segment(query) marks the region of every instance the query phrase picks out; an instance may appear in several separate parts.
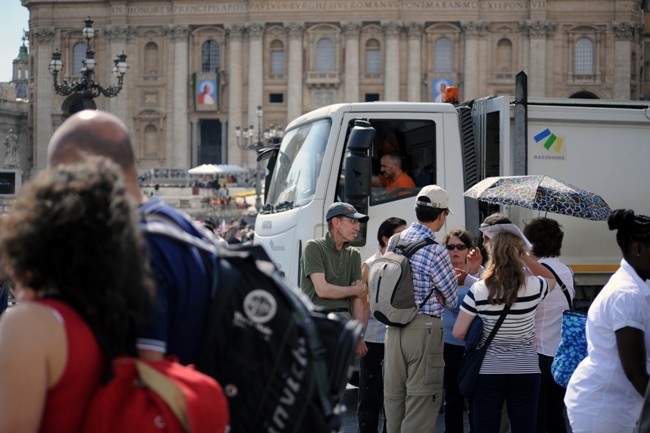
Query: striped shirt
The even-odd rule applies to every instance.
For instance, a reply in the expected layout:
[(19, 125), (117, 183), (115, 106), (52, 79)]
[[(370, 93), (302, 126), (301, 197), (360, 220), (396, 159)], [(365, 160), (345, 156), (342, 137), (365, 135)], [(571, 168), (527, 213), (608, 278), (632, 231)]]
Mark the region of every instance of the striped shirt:
[[(431, 295), (427, 302), (420, 310), (418, 314), (426, 314), (441, 318), (445, 308), (452, 309), (458, 306), (458, 298), (457, 291), (458, 281), (454, 273), (450, 257), (444, 245), (434, 244), (421, 248), (409, 259), (413, 278), (415, 297), (415, 302), (418, 307), (431, 291), (434, 285), (446, 301), (444, 306), (440, 303), (435, 295)], [(435, 239), (435, 235), (428, 227), (414, 221), (409, 228), (400, 233), (400, 238), (409, 242), (417, 241), (423, 238), (430, 238)]]
[[(519, 374), (540, 373), (537, 353), (534, 342), (534, 317), (538, 304), (549, 294), (547, 281), (541, 277), (529, 276), (525, 286), (519, 290), (517, 300), (512, 306), (506, 317), (487, 350), (481, 369), (479, 374)], [(479, 347), (486, 340), (498, 320), (505, 304), (495, 305), (487, 303), (488, 290), (483, 280), (473, 285), (463, 300), (461, 310), (472, 316), (478, 315), (484, 322), (483, 334), (479, 343)]]

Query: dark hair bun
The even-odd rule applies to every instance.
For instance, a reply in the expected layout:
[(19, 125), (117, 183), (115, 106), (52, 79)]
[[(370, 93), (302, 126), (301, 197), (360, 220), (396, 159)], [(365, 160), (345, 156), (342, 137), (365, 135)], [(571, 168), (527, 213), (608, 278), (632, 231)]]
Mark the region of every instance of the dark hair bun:
[(629, 209), (619, 209), (612, 211), (608, 219), (608, 226), (610, 230), (617, 230), (629, 224), (634, 223), (635, 218), (635, 214), (633, 210)]

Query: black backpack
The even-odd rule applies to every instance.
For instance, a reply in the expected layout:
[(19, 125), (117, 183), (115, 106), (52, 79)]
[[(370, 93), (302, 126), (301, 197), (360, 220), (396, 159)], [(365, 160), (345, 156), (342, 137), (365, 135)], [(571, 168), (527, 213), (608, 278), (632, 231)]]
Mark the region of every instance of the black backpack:
[(161, 234), (184, 243), (192, 244), (206, 252), (205, 257), (211, 261), (213, 276), (212, 296), (202, 338), (196, 369), (215, 378), (222, 386), (229, 400), (232, 433), (282, 432), (309, 433), (339, 432), (343, 420), (341, 403), (360, 336), (362, 325), (356, 321), (347, 321), (334, 314), (329, 315), (317, 309), (303, 293), (284, 279), (261, 246), (246, 245), (231, 249), (218, 249), (168, 224), (157, 221), (148, 221), (142, 225), (144, 232)]

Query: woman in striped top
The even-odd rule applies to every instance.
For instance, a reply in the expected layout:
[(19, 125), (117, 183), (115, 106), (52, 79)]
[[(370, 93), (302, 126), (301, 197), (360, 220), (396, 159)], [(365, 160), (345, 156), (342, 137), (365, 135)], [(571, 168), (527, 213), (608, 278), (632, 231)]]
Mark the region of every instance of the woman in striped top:
[[(484, 321), (484, 327), (479, 346), (486, 340), (506, 305), (512, 307), (487, 350), (480, 372), (473, 400), (473, 425), (475, 433), (499, 432), (502, 405), (506, 402), (512, 433), (528, 433), (536, 430), (538, 389), (540, 384), (540, 371), (534, 340), (534, 318), (537, 306), (555, 286), (555, 280), (550, 272), (528, 255), (527, 243), (522, 234), (511, 232), (501, 232), (494, 235), (487, 244), (489, 259), (482, 280), (474, 284), (464, 299), (453, 332), (454, 337), (464, 340), (470, 324), (477, 315)], [(527, 276), (524, 266), (529, 268), (534, 276)]]

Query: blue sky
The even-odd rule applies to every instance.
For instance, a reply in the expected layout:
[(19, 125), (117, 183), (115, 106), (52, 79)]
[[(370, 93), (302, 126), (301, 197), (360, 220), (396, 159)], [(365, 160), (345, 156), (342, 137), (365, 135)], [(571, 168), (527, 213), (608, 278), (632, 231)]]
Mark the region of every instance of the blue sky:
[(12, 77), (12, 61), (18, 56), (23, 30), (28, 30), (28, 24), (29, 14), (27, 8), (23, 7), (20, 0), (0, 0), (2, 4), (0, 11), (0, 82), (10, 81)]

